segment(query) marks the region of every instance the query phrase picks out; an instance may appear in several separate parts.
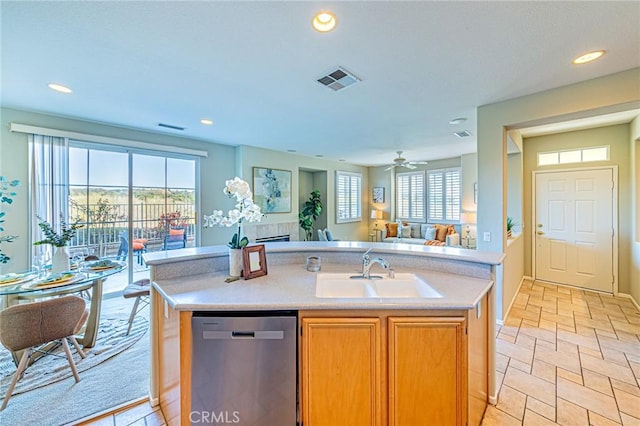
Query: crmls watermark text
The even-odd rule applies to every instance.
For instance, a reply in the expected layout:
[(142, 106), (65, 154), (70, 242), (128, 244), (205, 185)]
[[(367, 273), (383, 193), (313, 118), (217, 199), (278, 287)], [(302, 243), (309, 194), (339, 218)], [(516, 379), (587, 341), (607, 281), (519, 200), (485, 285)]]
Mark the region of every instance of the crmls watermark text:
[(240, 422), (240, 411), (221, 411), (217, 412), (213, 411), (191, 411), (189, 417), (191, 424), (235, 424)]

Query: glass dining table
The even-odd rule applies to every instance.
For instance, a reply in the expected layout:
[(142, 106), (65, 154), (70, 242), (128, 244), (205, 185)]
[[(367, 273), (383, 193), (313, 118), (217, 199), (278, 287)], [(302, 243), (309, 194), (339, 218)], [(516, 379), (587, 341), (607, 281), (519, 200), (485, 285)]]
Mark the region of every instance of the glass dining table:
[(33, 271), (16, 274), (8, 274), (0, 275), (0, 310), (19, 303), (23, 303), (39, 299), (90, 291), (90, 300), (89, 313), (83, 335), (77, 338), (78, 342), (85, 348), (90, 348), (95, 345), (99, 324), (102, 301), (103, 284), (106, 278), (119, 272), (127, 267), (126, 262), (111, 260), (102, 260), (94, 262), (88, 262), (77, 271), (73, 270), (56, 274), (50, 274), (39, 277), (37, 273)]

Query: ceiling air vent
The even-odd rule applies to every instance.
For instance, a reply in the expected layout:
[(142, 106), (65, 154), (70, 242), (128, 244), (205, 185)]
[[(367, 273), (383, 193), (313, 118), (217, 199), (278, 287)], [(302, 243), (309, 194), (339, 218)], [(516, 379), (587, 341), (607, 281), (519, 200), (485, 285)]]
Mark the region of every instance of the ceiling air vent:
[(173, 125), (162, 123), (158, 123), (158, 127), (161, 127), (176, 130), (180, 131), (184, 131), (185, 129), (185, 127), (184, 127)]
[(334, 91), (338, 91), (345, 88), (350, 86), (362, 80), (356, 76), (345, 69), (339, 66), (337, 66), (321, 76), (317, 80), (318, 82)]
[(464, 130), (462, 131), (454, 132), (454, 136), (455, 135), (459, 138), (465, 138), (471, 136), (471, 134), (468, 130)]

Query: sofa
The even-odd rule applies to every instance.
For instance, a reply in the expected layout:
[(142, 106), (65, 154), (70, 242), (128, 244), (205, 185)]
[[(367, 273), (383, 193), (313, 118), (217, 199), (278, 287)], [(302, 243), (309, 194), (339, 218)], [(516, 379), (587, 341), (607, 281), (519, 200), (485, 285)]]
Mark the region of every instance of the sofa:
[(460, 242), (460, 235), (455, 226), (450, 224), (435, 224), (413, 223), (406, 222), (398, 223), (393, 222), (386, 224), (382, 231), (382, 242), (426, 245), (435, 246), (459, 246)]

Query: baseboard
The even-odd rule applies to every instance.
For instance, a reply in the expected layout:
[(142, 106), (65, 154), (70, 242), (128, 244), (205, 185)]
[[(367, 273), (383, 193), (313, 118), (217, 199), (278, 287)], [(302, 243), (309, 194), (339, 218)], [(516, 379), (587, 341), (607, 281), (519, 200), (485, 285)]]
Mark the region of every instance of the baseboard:
[(618, 297), (630, 299), (631, 301), (634, 305), (637, 310), (640, 311), (640, 304), (634, 299), (632, 295), (625, 293), (619, 293), (615, 295)]
[(488, 401), (490, 404), (496, 406), (498, 402), (498, 398), (497, 395), (490, 395)]
[(504, 315), (503, 316), (503, 320), (499, 321), (500, 325), (503, 325), (504, 319), (506, 319), (507, 318), (520, 290), (522, 285), (525, 280), (532, 280), (533, 282), (533, 278), (528, 276), (523, 276), (513, 297)]

